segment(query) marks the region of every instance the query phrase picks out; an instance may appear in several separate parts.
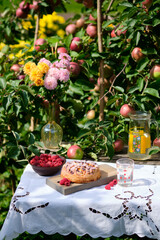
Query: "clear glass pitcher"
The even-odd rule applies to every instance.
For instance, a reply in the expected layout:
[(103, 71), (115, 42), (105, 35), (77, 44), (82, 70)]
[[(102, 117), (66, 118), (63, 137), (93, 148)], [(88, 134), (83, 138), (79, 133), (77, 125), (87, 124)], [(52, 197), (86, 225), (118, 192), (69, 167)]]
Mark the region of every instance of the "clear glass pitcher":
[(133, 159), (136, 160), (145, 160), (150, 158), (151, 157), (148, 152), (148, 151), (151, 147), (150, 125), (151, 119), (151, 115), (150, 113), (142, 112), (136, 112), (132, 114), (130, 114), (129, 135), (128, 146), (128, 156)]

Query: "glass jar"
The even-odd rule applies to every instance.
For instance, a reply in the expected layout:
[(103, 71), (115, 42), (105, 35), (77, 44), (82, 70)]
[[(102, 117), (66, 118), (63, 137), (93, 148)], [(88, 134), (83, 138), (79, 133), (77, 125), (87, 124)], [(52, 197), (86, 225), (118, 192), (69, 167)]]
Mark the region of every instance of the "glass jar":
[(47, 116), (48, 114), (48, 120), (47, 124), (42, 127), (41, 132), (41, 138), (43, 143), (45, 147), (49, 149), (53, 149), (58, 148), (62, 141), (63, 135), (63, 131), (61, 127), (57, 122), (56, 124), (56, 118), (59, 114), (59, 105), (56, 103), (58, 102), (53, 102), (49, 104), (48, 111)]
[(150, 125), (151, 115), (150, 113), (142, 112), (136, 112), (132, 114), (130, 114), (129, 135), (128, 146), (128, 156), (133, 159), (136, 160), (145, 160), (150, 158), (151, 157), (148, 153), (148, 151), (151, 147)]

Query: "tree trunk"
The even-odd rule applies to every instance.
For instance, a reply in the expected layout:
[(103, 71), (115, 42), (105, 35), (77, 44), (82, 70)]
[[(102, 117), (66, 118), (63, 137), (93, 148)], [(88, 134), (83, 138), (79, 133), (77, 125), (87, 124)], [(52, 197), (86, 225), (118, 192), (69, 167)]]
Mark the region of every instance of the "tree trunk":
[[(100, 106), (99, 121), (103, 121), (104, 119), (104, 97), (103, 99), (104, 91), (104, 62), (102, 58), (100, 61)], [(97, 0), (97, 25), (98, 41), (98, 47), (99, 53), (102, 53), (103, 52), (102, 35), (102, 15), (101, 8), (102, 0)]]

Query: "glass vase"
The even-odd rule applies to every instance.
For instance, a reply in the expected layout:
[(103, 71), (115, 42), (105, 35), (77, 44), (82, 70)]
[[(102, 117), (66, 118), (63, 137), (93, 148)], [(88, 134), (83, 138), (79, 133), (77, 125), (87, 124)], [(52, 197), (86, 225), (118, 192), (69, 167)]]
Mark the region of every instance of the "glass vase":
[(63, 135), (63, 131), (61, 127), (57, 122), (56, 124), (56, 119), (58, 119), (59, 113), (59, 106), (55, 101), (54, 103), (50, 103), (48, 108), (47, 117), (48, 115), (48, 120), (47, 124), (42, 127), (41, 134), (41, 138), (44, 145), (47, 149), (51, 149), (58, 148), (62, 141)]

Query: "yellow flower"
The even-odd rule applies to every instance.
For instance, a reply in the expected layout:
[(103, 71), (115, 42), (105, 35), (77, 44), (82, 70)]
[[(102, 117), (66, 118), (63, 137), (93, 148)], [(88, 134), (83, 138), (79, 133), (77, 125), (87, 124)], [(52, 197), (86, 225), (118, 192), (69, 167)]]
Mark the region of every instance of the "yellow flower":
[(37, 78), (34, 82), (36, 86), (43, 86), (44, 84), (44, 82), (42, 78)]
[(41, 28), (45, 28), (46, 24), (47, 23), (43, 20), (45, 19), (40, 19), (39, 24), (40, 28), (43, 27)]
[(22, 25), (25, 30), (32, 29), (33, 27), (30, 21), (22, 21)]
[(29, 75), (30, 76), (30, 80), (35, 82), (36, 80), (37, 82), (39, 78), (40, 80), (43, 76), (43, 74), (37, 66), (35, 67), (31, 70), (31, 71)]
[(38, 65), (38, 67), (42, 73), (47, 73), (49, 69), (49, 67), (46, 63), (42, 62), (39, 62)]
[(5, 45), (2, 41), (0, 44), (0, 52), (2, 50)]
[(57, 16), (57, 20), (58, 20), (60, 24), (64, 24), (65, 23), (65, 19), (61, 16)]
[(65, 31), (61, 29), (60, 28), (57, 32), (57, 35), (61, 37), (62, 39), (64, 37), (65, 33)]
[(43, 33), (41, 35), (40, 33), (40, 38), (44, 38), (44, 40), (47, 36)]
[(17, 54), (14, 55), (18, 58), (22, 58), (20, 57), (24, 56), (24, 52), (23, 54), (21, 49)]
[(108, 27), (112, 28), (116, 27), (112, 24), (109, 24)]
[(34, 62), (28, 61), (30, 62), (27, 62), (24, 66), (23, 70), (25, 74), (29, 75), (30, 74), (32, 69), (36, 68), (36, 64)]
[(18, 63), (18, 64), (23, 65), (24, 65), (24, 61), (23, 60), (19, 62)]
[(14, 57), (14, 54), (12, 53), (8, 55), (8, 57), (11, 61)]

